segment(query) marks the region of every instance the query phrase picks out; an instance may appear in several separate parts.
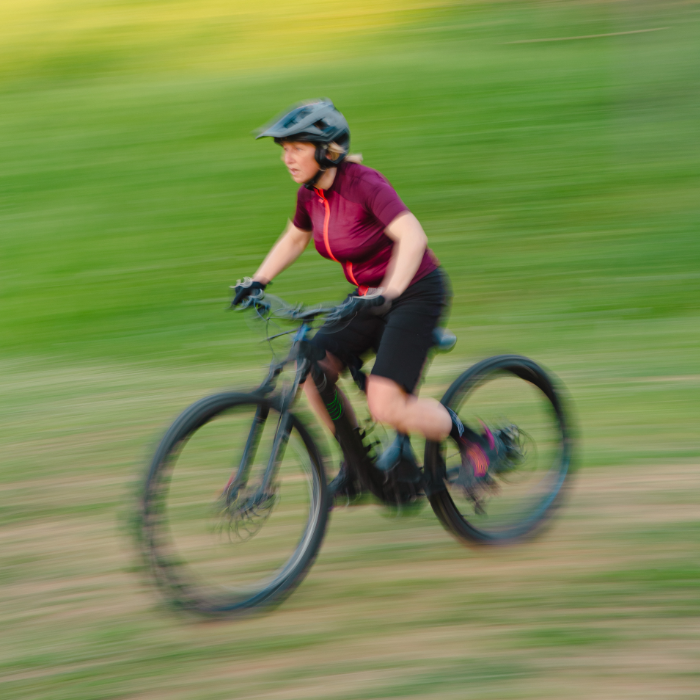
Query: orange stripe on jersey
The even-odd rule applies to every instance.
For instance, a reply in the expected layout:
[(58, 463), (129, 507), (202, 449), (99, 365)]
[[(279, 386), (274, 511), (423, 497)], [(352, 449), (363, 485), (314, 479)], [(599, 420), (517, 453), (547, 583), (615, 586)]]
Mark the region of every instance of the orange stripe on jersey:
[(346, 263), (346, 268), (347, 274), (350, 279), (350, 281), (354, 284), (359, 287), (359, 285), (354, 276), (352, 270), (352, 262), (348, 261)]
[(330, 209), (329, 203), (321, 189), (314, 188), (325, 208), (323, 231), (323, 237), (325, 246), (328, 254), (331, 259), (341, 264), (345, 269), (348, 279), (360, 289), (360, 295), (367, 294), (368, 287), (361, 287), (353, 275), (353, 268), (351, 260), (342, 263), (334, 256), (330, 247), (329, 238), (329, 231)]
[(323, 233), (324, 243), (330, 258), (336, 262), (340, 262), (332, 253), (329, 243), (329, 231), (330, 209), (329, 204), (323, 193), (323, 190), (315, 188), (315, 191), (319, 196), (325, 207), (325, 211)]

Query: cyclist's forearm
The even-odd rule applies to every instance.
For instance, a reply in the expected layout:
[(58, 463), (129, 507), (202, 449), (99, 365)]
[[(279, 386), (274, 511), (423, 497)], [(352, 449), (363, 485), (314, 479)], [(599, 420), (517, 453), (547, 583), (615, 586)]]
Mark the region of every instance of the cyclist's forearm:
[(387, 228), (386, 233), (395, 243), (389, 265), (382, 284), (384, 297), (395, 298), (404, 292), (408, 287), (420, 265), (427, 246), (427, 238), (418, 220), (411, 214), (407, 212), (396, 219)]
[(252, 278), (266, 284), (294, 262), (304, 251), (311, 237), (311, 233), (300, 230), (290, 224), (277, 242), (270, 251)]

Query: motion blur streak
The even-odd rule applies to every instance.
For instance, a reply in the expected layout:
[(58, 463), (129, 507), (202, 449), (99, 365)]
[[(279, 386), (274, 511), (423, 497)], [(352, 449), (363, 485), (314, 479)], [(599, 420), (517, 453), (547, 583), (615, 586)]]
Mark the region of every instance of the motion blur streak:
[[(696, 2), (406, 1), (295, 3), (291, 2), (4, 0), (0, 22), (0, 325), (2, 496), (0, 503), (0, 696), (13, 699), (216, 698), (681, 698), (700, 694), (700, 608), (697, 596), (700, 468), (700, 238), (698, 234), (700, 5)], [(376, 505), (334, 511), (319, 560), (296, 593), (277, 611), (231, 624), (199, 624), (160, 607), (133, 554), (131, 517), (137, 484), (160, 431), (192, 400), (225, 386), (253, 387), (264, 374), (267, 349), (241, 314), (225, 313), (228, 285), (253, 272), (293, 212), (295, 192), (273, 143), (254, 142), (250, 132), (294, 101), (330, 96), (351, 122), (354, 150), (386, 176), (420, 220), (455, 289), (450, 327), (460, 338), (455, 352), (434, 360), (422, 392), (437, 397), (457, 371), (480, 357), (508, 350), (535, 357), (562, 378), (574, 400), (581, 436), (582, 466), (571, 501), (544, 537), (512, 549), (466, 550), (450, 539), (427, 509), (412, 518), (392, 518)], [(310, 250), (275, 282), (274, 293), (304, 303), (340, 299), (347, 289), (335, 265)], [(329, 472), (340, 458), (327, 438)]]

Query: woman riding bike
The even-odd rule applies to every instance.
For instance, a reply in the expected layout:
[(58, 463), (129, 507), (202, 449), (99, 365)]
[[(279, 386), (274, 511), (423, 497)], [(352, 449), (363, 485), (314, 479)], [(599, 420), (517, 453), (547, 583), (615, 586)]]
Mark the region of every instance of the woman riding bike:
[[(343, 369), (359, 370), (364, 356), (372, 350), (377, 356), (365, 386), (371, 418), (406, 434), (417, 432), (433, 442), (452, 437), (459, 447), (462, 462), (458, 480), (470, 498), (478, 499), (478, 491), (492, 484), (490, 474), (509, 451), (507, 431), (491, 431), (484, 425), (481, 434), (463, 425), (456, 414), (432, 398), (418, 398), (417, 393), (421, 373), (434, 340), (434, 332), (449, 301), (447, 277), (429, 247), (422, 226), (381, 173), (360, 164), (355, 156), (349, 156), (350, 133), (347, 121), (328, 99), (294, 106), (259, 132), (257, 138), (272, 137), (282, 148), (282, 159), (294, 181), (299, 184), (295, 216), (253, 276), (237, 283), (233, 304), (238, 305), (251, 295), (260, 294), (271, 281), (299, 257), (312, 239), (319, 254), (340, 264), (347, 280), (356, 288), (346, 301), (351, 320), (341, 327), (322, 327), (312, 341), (325, 356), (320, 365), (333, 383)], [(333, 434), (335, 428), (311, 378), (303, 385), (311, 407)], [(353, 493), (356, 489), (349, 465), (345, 465), (340, 475), (340, 492)], [(349, 401), (338, 391), (347, 414), (356, 423)]]

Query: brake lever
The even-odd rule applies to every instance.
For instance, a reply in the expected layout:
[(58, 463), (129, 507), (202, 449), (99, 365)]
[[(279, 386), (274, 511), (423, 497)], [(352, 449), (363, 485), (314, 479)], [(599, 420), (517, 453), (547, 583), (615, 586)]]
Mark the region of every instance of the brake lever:
[(264, 301), (264, 292), (261, 291), (259, 294), (254, 295), (250, 295), (237, 305), (234, 305), (233, 300), (227, 310), (242, 311), (253, 307), (256, 309), (261, 309), (265, 311), (269, 311), (271, 307), (269, 302)]
[(326, 315), (326, 322), (331, 324), (338, 323), (351, 319), (358, 312), (352, 306), (352, 304), (344, 303), (339, 306), (330, 314)]

